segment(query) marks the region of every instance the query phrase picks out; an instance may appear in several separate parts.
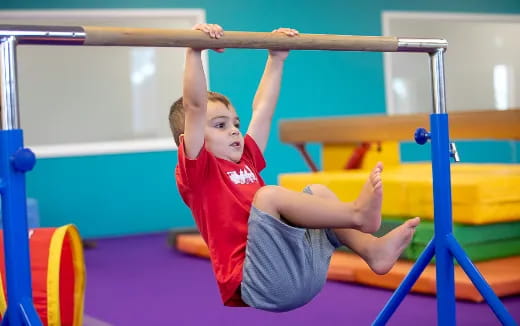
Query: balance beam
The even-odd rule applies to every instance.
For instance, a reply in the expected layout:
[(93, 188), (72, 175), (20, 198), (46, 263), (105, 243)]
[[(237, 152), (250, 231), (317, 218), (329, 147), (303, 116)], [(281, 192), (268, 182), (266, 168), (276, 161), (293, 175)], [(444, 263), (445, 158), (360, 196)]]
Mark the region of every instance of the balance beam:
[[(350, 116), (312, 119), (294, 119), (281, 121), (279, 127), (279, 134), (282, 142), (297, 144), (311, 142), (335, 144), (386, 141), (412, 141), (417, 127), (429, 127), (429, 114), (420, 113), (407, 115), (392, 115)], [(451, 139), (497, 139), (520, 140), (520, 107), (503, 111), (495, 110), (449, 112), (450, 135)]]

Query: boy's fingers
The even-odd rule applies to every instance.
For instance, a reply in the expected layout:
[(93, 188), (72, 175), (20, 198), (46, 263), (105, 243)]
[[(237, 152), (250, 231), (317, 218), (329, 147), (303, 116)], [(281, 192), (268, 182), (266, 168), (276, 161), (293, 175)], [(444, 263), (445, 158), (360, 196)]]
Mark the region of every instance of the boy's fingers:
[(210, 37), (215, 38), (219, 38), (224, 35), (223, 34), (223, 29), (220, 25), (216, 24), (197, 24), (192, 28), (195, 30), (199, 30), (204, 32), (208, 34)]
[(299, 31), (295, 29), (289, 28), (279, 28), (274, 30), (273, 29), (273, 33), (278, 32), (283, 33), (289, 36), (295, 36), (299, 34)]
[(210, 36), (214, 38), (220, 38), (223, 34), (223, 30), (221, 26), (217, 24), (210, 24), (208, 25)]
[[(199, 24), (194, 25), (192, 29), (194, 30), (198, 30), (203, 32), (210, 36), (211, 38), (215, 38), (217, 39), (221, 37), (224, 33), (223, 29), (220, 25), (216, 24), (203, 24), (199, 23)], [(213, 50), (219, 53), (224, 52), (224, 48), (215, 48)]]
[(223, 31), (223, 29), (220, 25), (216, 24), (210, 24), (211, 28), (215, 30), (216, 31)]

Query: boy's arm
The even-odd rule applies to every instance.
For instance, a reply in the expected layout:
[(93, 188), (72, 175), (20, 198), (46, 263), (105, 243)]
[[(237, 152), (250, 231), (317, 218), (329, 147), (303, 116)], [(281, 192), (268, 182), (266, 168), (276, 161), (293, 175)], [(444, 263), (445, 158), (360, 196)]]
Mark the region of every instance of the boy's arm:
[[(207, 104), (207, 85), (202, 63), (201, 54), (202, 49), (195, 49), (189, 48), (186, 52), (185, 68), (183, 79), (183, 105), (185, 113), (184, 147), (187, 158), (193, 159), (197, 157), (204, 144)], [(212, 24), (198, 24), (193, 28), (206, 32), (211, 38), (218, 38), (224, 34), (220, 26)], [(222, 52), (224, 49), (217, 49), (216, 52)]]
[[(253, 111), (251, 120), (247, 132), (255, 141), (262, 152), (265, 150), (270, 131), (273, 114), (278, 100), (283, 70), (284, 62), (288, 55), (288, 51), (269, 51), (269, 56), (258, 88), (253, 101)], [(286, 28), (280, 28), (272, 32), (283, 33), (291, 37), (299, 35), (297, 30)]]

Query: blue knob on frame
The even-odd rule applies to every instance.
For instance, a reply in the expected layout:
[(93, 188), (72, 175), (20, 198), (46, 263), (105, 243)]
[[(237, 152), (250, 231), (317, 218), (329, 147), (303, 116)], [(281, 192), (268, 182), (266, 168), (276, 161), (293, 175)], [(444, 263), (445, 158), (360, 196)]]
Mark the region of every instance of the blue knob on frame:
[(424, 145), (429, 139), (430, 141), (430, 133), (424, 128), (418, 128), (415, 132), (414, 137), (417, 144)]
[(28, 148), (24, 148), (17, 150), (11, 158), (11, 161), (15, 170), (22, 172), (24, 172), (32, 170), (36, 162), (36, 158), (34, 153)]

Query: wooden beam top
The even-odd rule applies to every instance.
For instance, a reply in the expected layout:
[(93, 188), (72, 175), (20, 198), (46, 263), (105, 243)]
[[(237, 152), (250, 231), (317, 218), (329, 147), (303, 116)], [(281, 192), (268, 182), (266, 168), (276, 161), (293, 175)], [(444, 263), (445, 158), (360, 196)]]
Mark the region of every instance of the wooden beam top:
[[(280, 138), (283, 142), (292, 143), (305, 143), (309, 142), (328, 143), (354, 143), (366, 141), (414, 141), (414, 133), (417, 128), (422, 127), (430, 131), (430, 114), (398, 115), (349, 116), (312, 119), (284, 120), (280, 122)], [(506, 110), (466, 111), (453, 112), (448, 114), (451, 139), (505, 139), (520, 140), (520, 108)]]

